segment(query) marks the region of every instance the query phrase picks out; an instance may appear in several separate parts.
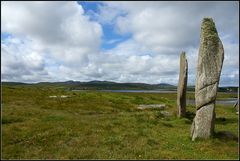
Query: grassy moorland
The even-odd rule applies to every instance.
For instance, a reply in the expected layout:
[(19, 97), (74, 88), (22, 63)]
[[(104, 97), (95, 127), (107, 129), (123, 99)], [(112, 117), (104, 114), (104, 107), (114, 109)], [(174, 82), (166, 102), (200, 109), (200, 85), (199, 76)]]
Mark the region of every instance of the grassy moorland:
[[(3, 86), (2, 89), (2, 147), (2, 159), (238, 159), (238, 140), (230, 139), (219, 135), (221, 131), (228, 131), (238, 136), (238, 116), (232, 106), (225, 106), (217, 105), (216, 110), (216, 114), (217, 118), (215, 127), (216, 135), (211, 139), (192, 142), (190, 136), (190, 128), (195, 110), (194, 106), (188, 106), (187, 118), (178, 119), (176, 116), (176, 94), (124, 93), (115, 93), (91, 91), (75, 92), (63, 90), (65, 88), (30, 86)], [(163, 104), (167, 105), (166, 111), (173, 115), (165, 117), (158, 109), (144, 110), (137, 110), (138, 104)], [(229, 97), (237, 97), (236, 94), (227, 95), (229, 94), (218, 93), (218, 99)], [(71, 96), (68, 98), (48, 98), (52, 95), (66, 95)], [(194, 98), (193, 92), (187, 94), (187, 98)]]

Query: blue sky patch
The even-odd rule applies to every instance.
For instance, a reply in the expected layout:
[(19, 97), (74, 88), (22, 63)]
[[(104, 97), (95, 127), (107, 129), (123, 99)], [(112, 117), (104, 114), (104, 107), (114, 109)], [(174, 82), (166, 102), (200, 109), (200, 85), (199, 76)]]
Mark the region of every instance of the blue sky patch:
[(131, 34), (129, 34), (119, 35), (114, 29), (114, 25), (110, 24), (106, 25), (104, 25), (102, 26), (104, 35), (103, 36), (103, 41), (101, 45), (102, 49), (106, 50), (107, 49), (111, 49), (115, 47), (116, 47), (116, 45), (129, 39), (130, 37), (131, 39)]
[(12, 36), (10, 33), (4, 32), (2, 33), (1, 31), (1, 40), (7, 39), (8, 38)]
[(78, 1), (78, 4), (80, 4), (84, 10), (84, 13), (87, 14), (90, 12), (93, 12), (98, 13), (99, 11), (99, 6), (104, 4), (101, 3), (103, 2), (98, 2), (84, 1)]
[[(115, 30), (115, 23), (101, 24), (103, 23), (99, 22), (101, 25), (103, 30), (103, 34), (101, 48), (104, 50), (112, 49), (112, 48), (116, 47), (116, 45), (129, 39), (130, 37), (131, 39), (131, 33), (122, 35), (118, 34)], [(99, 14), (100, 10), (99, 11), (99, 6), (105, 5), (101, 2), (92, 2), (82, 1), (78, 1), (79, 4), (83, 7), (84, 11), (85, 14), (89, 16), (90, 20), (95, 21), (97, 21), (96, 16), (95, 18), (94, 13)], [(117, 16), (124, 16), (127, 14), (125, 13), (121, 13)]]

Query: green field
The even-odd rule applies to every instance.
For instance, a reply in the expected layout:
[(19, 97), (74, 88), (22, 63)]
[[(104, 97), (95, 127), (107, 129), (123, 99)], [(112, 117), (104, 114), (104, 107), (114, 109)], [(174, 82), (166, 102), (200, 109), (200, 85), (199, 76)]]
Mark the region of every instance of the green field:
[[(194, 106), (188, 106), (187, 118), (180, 119), (176, 117), (177, 112), (176, 103), (176, 94), (122, 93), (117, 93), (90, 91), (76, 92), (68, 91), (63, 88), (38, 86), (17, 86), (2, 86), (2, 158), (5, 159), (238, 159), (238, 141), (230, 138), (226, 138), (219, 133), (227, 130), (238, 137), (238, 117), (235, 110), (232, 106), (225, 106), (217, 105), (216, 110), (216, 121), (215, 128), (216, 134), (213, 138), (206, 140), (199, 140), (192, 142), (190, 136), (190, 129), (195, 110)], [(169, 116), (164, 116), (161, 111), (156, 109), (142, 110), (137, 109), (138, 104), (167, 104), (166, 111), (173, 115)], [(218, 99), (230, 97), (237, 97), (237, 94), (230, 94), (218, 93)], [(68, 98), (48, 98), (53, 95), (66, 95), (71, 96)], [(194, 93), (188, 93), (186, 98), (194, 98)]]

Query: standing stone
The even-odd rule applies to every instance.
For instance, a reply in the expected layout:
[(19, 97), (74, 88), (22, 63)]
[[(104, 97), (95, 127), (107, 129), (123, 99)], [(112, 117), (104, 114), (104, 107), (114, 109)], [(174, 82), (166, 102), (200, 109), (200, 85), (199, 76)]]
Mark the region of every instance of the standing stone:
[(188, 63), (185, 54), (185, 52), (182, 52), (180, 58), (180, 69), (178, 85), (177, 94), (177, 101), (178, 113), (178, 117), (184, 117), (186, 112), (186, 95), (187, 83), (188, 67)]
[(234, 105), (234, 108), (238, 111), (237, 107), (238, 105), (238, 99)]
[(238, 99), (234, 105), (234, 107), (236, 110), (236, 114), (238, 114), (239, 110), (239, 87), (238, 90)]
[(218, 86), (222, 67), (224, 58), (224, 51), (222, 43), (219, 37), (212, 18), (204, 18), (202, 22), (201, 30), (200, 45), (197, 68), (196, 79), (195, 93), (196, 107), (197, 111), (191, 128), (191, 134), (193, 142), (197, 138), (208, 138), (212, 136), (214, 132), (215, 110), (215, 104)]

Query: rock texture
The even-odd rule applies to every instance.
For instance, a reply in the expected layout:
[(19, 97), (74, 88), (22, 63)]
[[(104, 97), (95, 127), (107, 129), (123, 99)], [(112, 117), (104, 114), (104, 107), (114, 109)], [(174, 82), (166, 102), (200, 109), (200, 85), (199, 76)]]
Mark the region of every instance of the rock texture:
[(235, 107), (238, 112), (238, 107), (237, 109), (238, 103), (238, 99), (234, 105), (234, 109)]
[(166, 105), (164, 104), (154, 104), (150, 105), (140, 105), (136, 108), (143, 110), (144, 109), (157, 108), (162, 110), (166, 108)]
[(216, 29), (215, 24), (211, 18), (204, 18), (202, 22), (201, 28), (200, 47), (199, 51), (197, 68), (196, 79), (195, 93), (196, 107), (197, 111), (191, 128), (191, 134), (193, 142), (197, 138), (208, 138), (212, 135), (214, 131), (215, 111), (215, 104), (218, 86), (222, 67), (224, 58), (224, 51), (222, 43), (219, 37)]
[(234, 109), (235, 108), (237, 112), (236, 111), (237, 115), (239, 111), (239, 87), (238, 89), (238, 99), (234, 105)]
[(164, 117), (168, 117), (173, 115), (169, 112), (167, 111), (160, 111), (160, 112)]
[(188, 69), (188, 63), (187, 61), (185, 52), (182, 52), (180, 58), (180, 68), (179, 79), (177, 93), (177, 101), (178, 113), (178, 117), (184, 117), (186, 112), (186, 93), (187, 85)]

